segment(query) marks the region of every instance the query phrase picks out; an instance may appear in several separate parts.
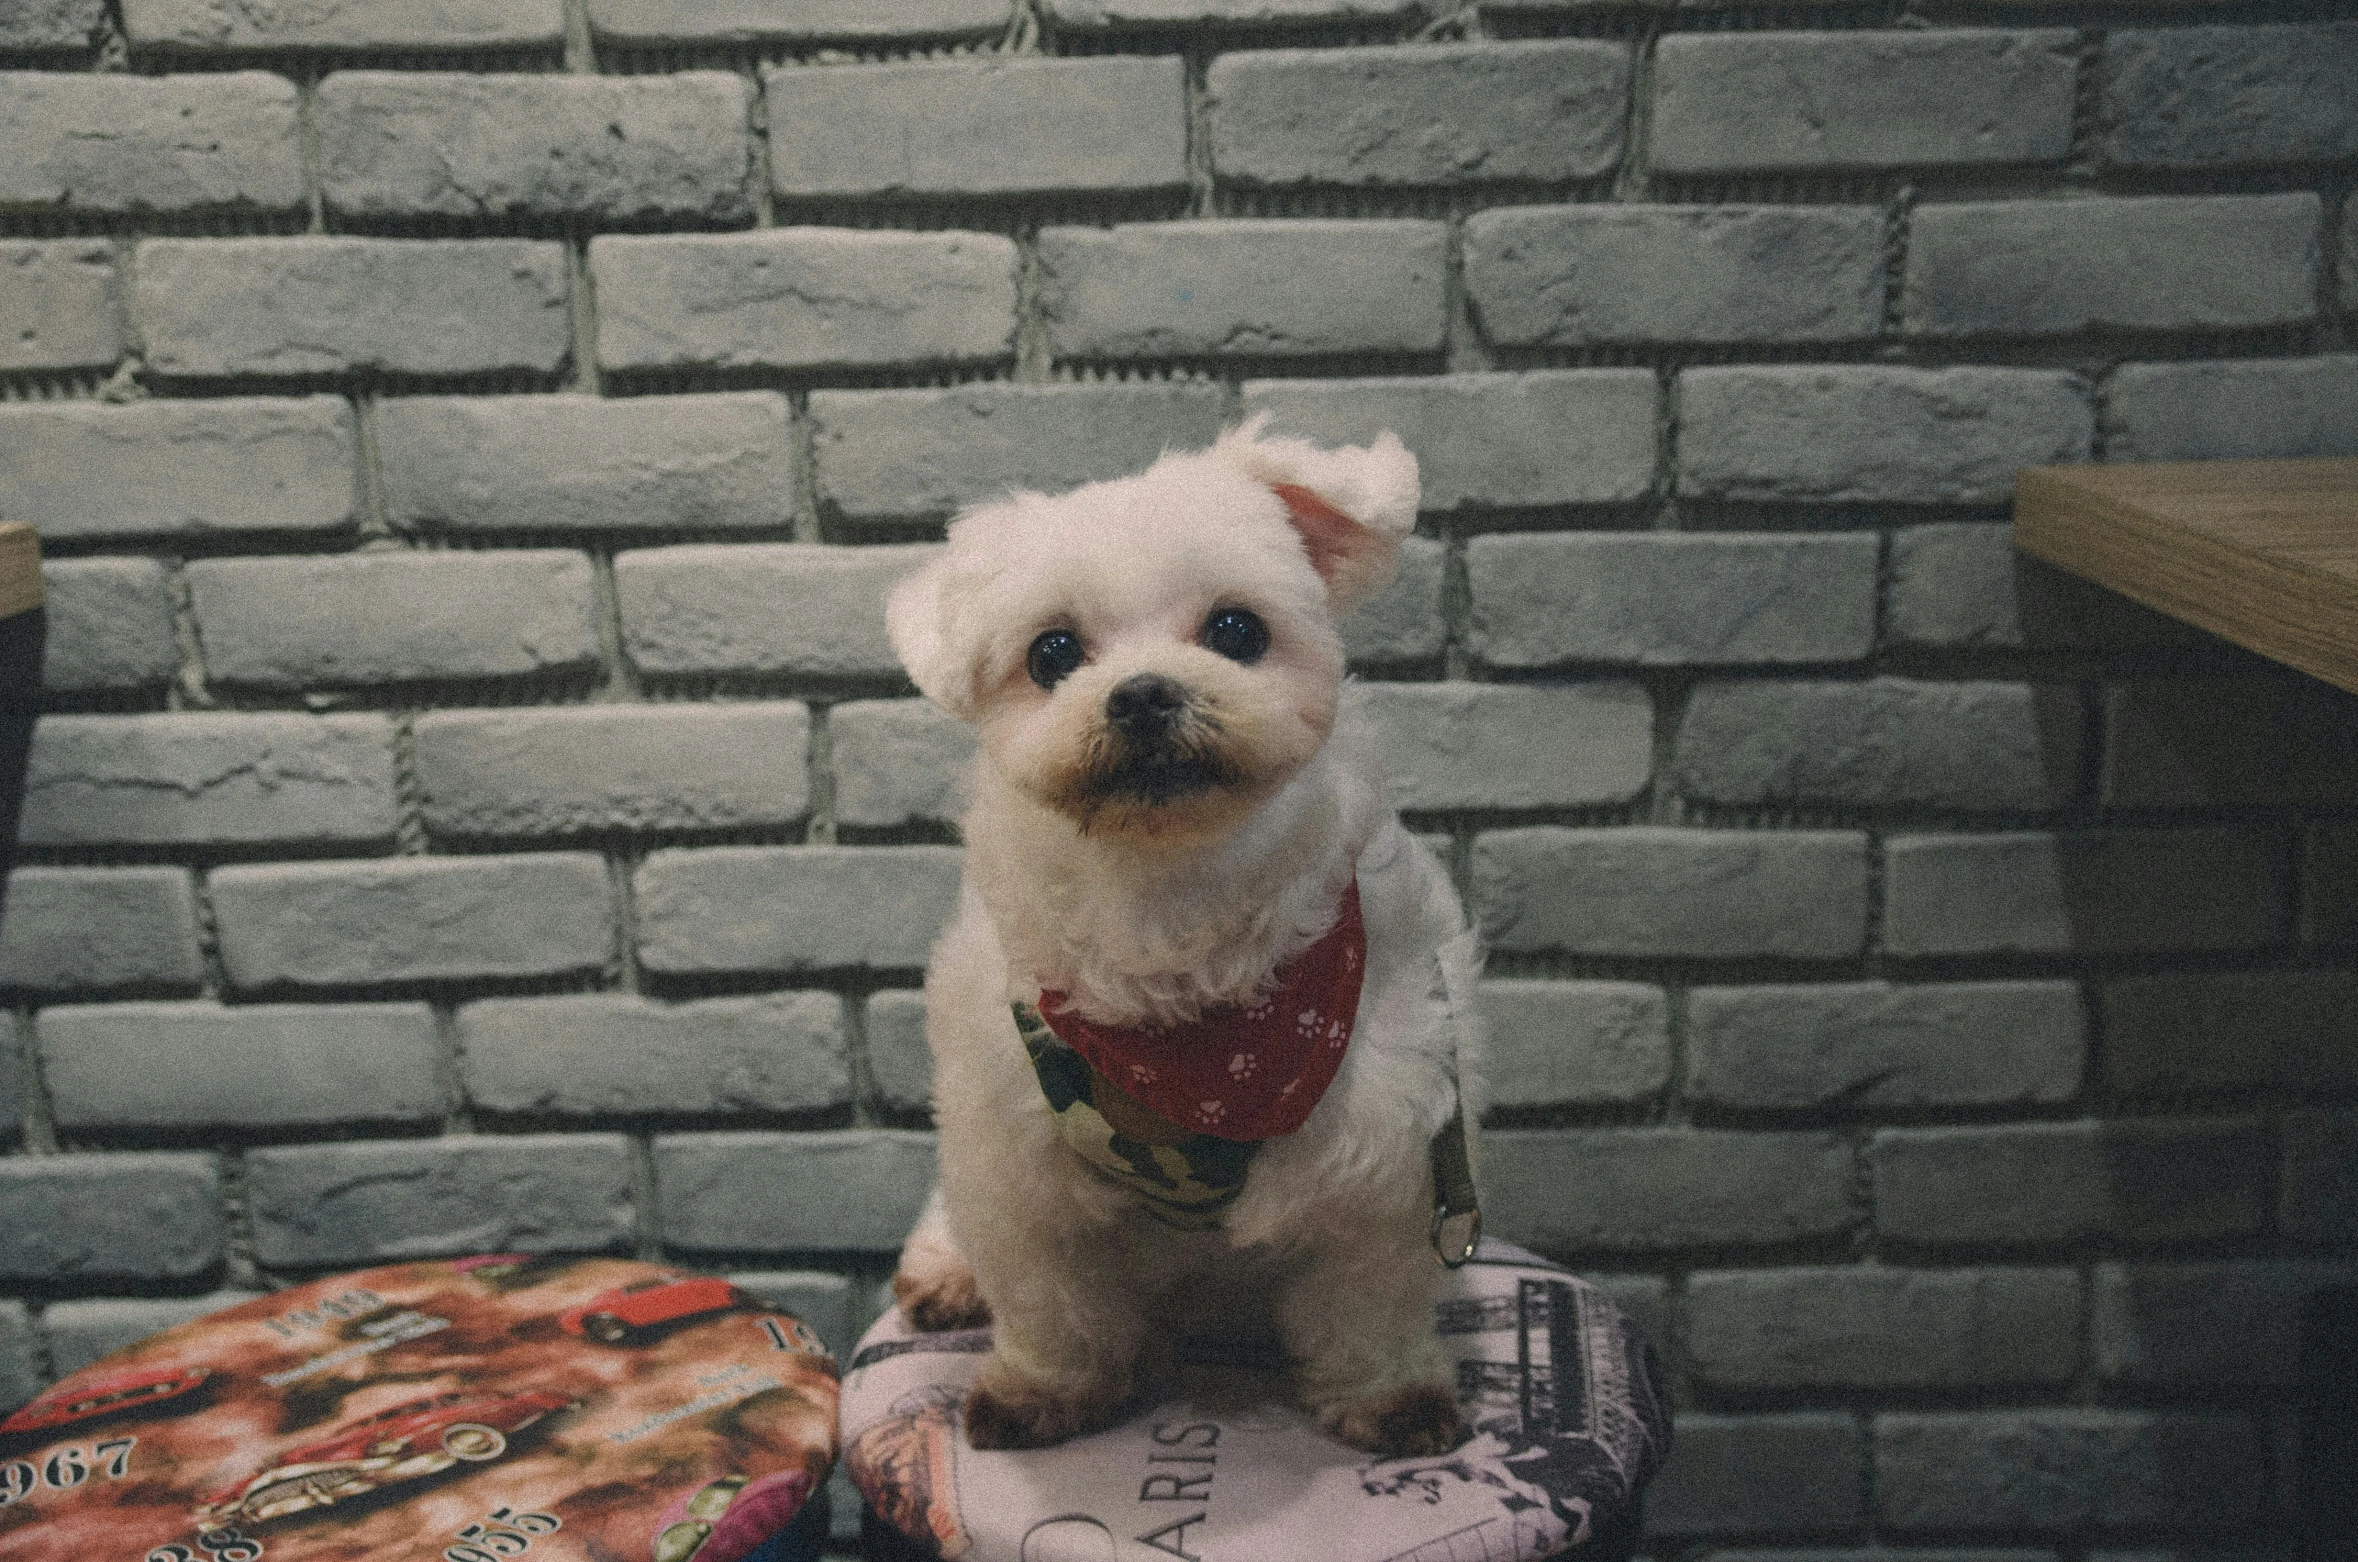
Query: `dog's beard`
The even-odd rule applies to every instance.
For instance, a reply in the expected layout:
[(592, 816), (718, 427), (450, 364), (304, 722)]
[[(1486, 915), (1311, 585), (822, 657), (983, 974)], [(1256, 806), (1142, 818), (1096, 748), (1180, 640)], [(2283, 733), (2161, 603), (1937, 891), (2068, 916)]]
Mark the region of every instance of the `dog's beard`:
[(1054, 803), (1079, 823), (1084, 834), (1116, 828), (1151, 833), (1181, 822), (1171, 815), (1212, 795), (1245, 788), (1251, 779), (1222, 746), (1223, 724), (1210, 712), (1191, 710), (1180, 717), (1166, 733), (1141, 741), (1102, 727), (1091, 735), (1079, 764)]

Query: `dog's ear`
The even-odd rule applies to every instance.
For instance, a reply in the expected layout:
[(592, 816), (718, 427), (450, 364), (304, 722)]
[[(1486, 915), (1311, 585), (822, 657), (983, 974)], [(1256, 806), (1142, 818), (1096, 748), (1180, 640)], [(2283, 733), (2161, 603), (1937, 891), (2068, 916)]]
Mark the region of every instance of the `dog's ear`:
[(1331, 609), (1338, 619), (1387, 584), (1397, 565), (1398, 540), (1414, 528), (1420, 492), (1416, 459), (1388, 429), (1367, 446), (1323, 449), (1301, 440), (1263, 437), (1267, 413), (1220, 437), (1212, 452), (1270, 488), (1281, 502), (1314, 567), (1326, 582)]
[(921, 693), (961, 721), (970, 718), (974, 706), (973, 673), (966, 657), (955, 648), (950, 637), (949, 604), (945, 595), (950, 569), (948, 554), (939, 552), (891, 587), (885, 599), (886, 628), (893, 649)]

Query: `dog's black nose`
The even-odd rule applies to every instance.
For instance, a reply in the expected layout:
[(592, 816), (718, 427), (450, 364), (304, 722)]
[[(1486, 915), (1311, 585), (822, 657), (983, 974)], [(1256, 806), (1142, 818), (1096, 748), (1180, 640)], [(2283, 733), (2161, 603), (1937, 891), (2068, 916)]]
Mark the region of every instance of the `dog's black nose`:
[(1106, 717), (1114, 727), (1130, 738), (1154, 737), (1169, 727), (1187, 704), (1187, 691), (1175, 681), (1160, 674), (1140, 673), (1125, 679), (1112, 689), (1106, 699)]

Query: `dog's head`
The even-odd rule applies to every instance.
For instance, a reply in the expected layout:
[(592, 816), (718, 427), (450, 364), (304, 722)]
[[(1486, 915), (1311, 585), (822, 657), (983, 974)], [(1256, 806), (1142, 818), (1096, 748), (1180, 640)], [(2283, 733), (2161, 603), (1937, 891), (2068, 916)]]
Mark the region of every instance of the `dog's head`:
[(1416, 461), (1390, 432), (1365, 447), (1323, 450), (1297, 440), (1264, 438), (1257, 419), (1200, 453), (1167, 454), (1144, 473), (1050, 497), (1026, 493), (964, 514), (950, 526), (948, 547), (890, 592), (886, 622), (897, 653), (922, 693), (979, 729), (986, 760), (1013, 786), (1095, 834), (1177, 845), (1221, 834), (1243, 819), (1321, 748), (1334, 722), (1345, 657), (1334, 623), (1388, 581), (1418, 505)]

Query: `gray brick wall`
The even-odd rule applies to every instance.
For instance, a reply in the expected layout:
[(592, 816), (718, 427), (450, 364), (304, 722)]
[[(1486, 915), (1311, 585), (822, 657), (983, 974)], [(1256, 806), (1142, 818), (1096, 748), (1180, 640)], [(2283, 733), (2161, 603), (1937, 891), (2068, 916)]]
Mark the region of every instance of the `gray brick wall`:
[(1680, 1409), (1679, 1447), (1649, 1510), (1654, 1562), (2188, 1562), (2282, 1554), (2300, 1494), (2304, 1321), (2358, 1281), (2358, 703), (2011, 552), (2013, 472), (2046, 461), (2358, 455), (2358, 17), (2348, 5), (1882, 4), (1366, 0), (0, 0), (0, 515), (42, 530), (51, 616), (44, 711), (0, 956), (0, 1408), (139, 1335), (284, 1281), (387, 1259), (495, 1248), (630, 1253), (723, 1269), (846, 1344), (865, 1323), (933, 1165), (918, 972), (954, 896), (965, 731), (913, 697), (885, 642), (878, 598), (964, 504), (1126, 472), (1250, 413), (1327, 442), (1397, 430), (1421, 458), (1425, 509), (1396, 583), (1344, 626), (1404, 807), (1485, 922), (1495, 1084), (1485, 1182), (1491, 1228), (1593, 1272), (1648, 1321)]

